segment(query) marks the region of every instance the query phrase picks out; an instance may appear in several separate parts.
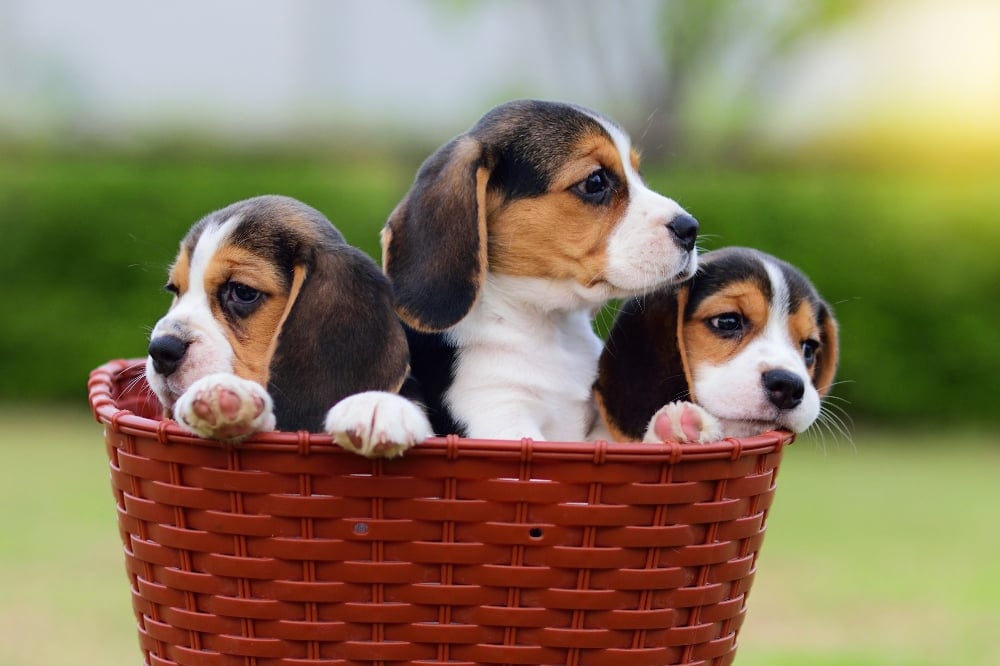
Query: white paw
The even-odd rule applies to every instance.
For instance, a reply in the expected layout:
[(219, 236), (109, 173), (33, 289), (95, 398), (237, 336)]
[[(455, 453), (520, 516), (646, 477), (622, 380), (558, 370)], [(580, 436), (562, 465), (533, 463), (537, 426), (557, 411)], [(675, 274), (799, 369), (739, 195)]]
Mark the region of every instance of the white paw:
[(433, 435), (431, 425), (420, 407), (399, 395), (378, 391), (370, 391), (348, 396), (333, 406), (328, 413), (325, 422), (325, 429), (341, 447), (367, 457), (392, 457), (400, 455), (406, 450)]
[(181, 426), (191, 432), (202, 437), (226, 441), (239, 441), (257, 432), (273, 430), (276, 422), (271, 398), (264, 388), (256, 383), (228, 373), (214, 373), (206, 376), (194, 382), (177, 401), (173, 409), (174, 417)]
[(645, 442), (651, 443), (671, 440), (683, 443), (706, 443), (720, 440), (723, 436), (722, 423), (697, 404), (686, 402), (672, 402), (659, 409), (651, 419), (644, 438)]

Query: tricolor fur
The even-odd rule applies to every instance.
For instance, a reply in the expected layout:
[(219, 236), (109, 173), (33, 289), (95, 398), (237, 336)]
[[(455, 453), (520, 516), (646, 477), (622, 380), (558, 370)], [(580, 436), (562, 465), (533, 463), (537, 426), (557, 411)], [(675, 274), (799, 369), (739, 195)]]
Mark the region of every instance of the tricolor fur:
[(179, 254), (170, 271), (167, 289), (175, 296), (169, 311), (152, 329), (146, 376), (167, 412), (195, 433), (219, 439), (238, 439), (265, 429), (322, 431), (330, 408), (343, 399), (365, 391), (397, 392), (409, 371), (405, 335), (395, 314), (390, 287), (374, 260), (350, 245), (320, 212), (292, 198), (267, 196), (242, 201), (208, 215), (194, 225), (181, 242)]
[[(800, 270), (767, 254), (747, 248), (726, 248), (704, 254), (697, 274), (687, 282), (626, 302), (610, 333), (601, 360), (595, 394), (610, 435), (615, 440), (656, 440), (666, 438), (701, 441), (729, 436), (741, 437), (779, 428), (801, 433), (819, 417), (822, 400), (832, 385), (838, 358), (838, 331), (832, 311)], [(688, 409), (693, 402), (701, 409)]]
[(590, 327), (593, 313), (610, 299), (635, 295), (690, 276), (696, 269), (697, 222), (676, 203), (646, 187), (639, 173), (639, 158), (624, 131), (608, 118), (581, 107), (541, 101), (516, 101), (494, 108), (469, 130), (440, 148), (421, 166), (413, 186), (390, 217), (383, 232), (383, 264), (395, 291), (399, 313), (408, 327), (414, 388), (427, 406), (436, 432), (488, 438), (583, 439), (595, 416), (590, 391), (602, 345)]

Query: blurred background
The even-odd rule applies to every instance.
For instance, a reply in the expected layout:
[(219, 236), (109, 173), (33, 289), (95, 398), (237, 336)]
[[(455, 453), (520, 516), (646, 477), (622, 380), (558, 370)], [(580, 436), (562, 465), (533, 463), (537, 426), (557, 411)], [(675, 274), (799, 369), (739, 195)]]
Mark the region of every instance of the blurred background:
[[(993, 0), (480, 0), (289, 0), (275, 1), (0, 0), (0, 376), (0, 512), (0, 666), (135, 663), (137, 656), (98, 427), (86, 419), (87, 372), (109, 359), (144, 356), (148, 330), (170, 303), (162, 287), (180, 238), (195, 220), (238, 199), (265, 193), (294, 195), (324, 212), (350, 241), (378, 258), (378, 231), (426, 156), (497, 103), (521, 96), (570, 101), (600, 110), (625, 125), (643, 154), (644, 176), (655, 189), (677, 200), (702, 222), (702, 248), (750, 244), (801, 266), (835, 310), (841, 326), (842, 363), (825, 422), (790, 449), (738, 662), (750, 664), (983, 664), (1000, 662), (994, 628), (1000, 619), (1000, 574), (991, 558), (1000, 548), (994, 513), (1000, 498), (991, 474), (1000, 468), (1000, 261), (1000, 4)], [(67, 660), (64, 645), (28, 639), (54, 627), (82, 646)]]

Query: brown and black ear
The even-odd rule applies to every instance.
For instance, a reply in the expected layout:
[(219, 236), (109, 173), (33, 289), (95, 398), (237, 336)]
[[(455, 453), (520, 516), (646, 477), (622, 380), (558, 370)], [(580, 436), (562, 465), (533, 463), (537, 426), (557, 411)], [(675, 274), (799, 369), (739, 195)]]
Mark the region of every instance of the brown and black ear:
[(818, 309), (818, 318), (820, 326), (820, 346), (813, 372), (813, 383), (821, 397), (825, 397), (829, 392), (833, 383), (839, 359), (839, 337), (838, 326), (831, 308), (825, 303), (821, 302)]
[(422, 332), (442, 331), (460, 321), (471, 309), (479, 293), (487, 268), (486, 188), (490, 173), (481, 143), (467, 134), (450, 142), (429, 157), (421, 167), (411, 189), (390, 216), (382, 234), (383, 266), (393, 285), (399, 315), (407, 324)]
[(596, 403), (614, 441), (642, 441), (651, 417), (665, 404), (678, 400), (690, 400), (689, 377), (683, 343), (683, 311), (686, 306), (688, 287), (682, 286), (662, 290), (627, 302), (618, 316), (607, 339), (599, 364), (599, 374), (594, 386)]
[(326, 413), (332, 405), (348, 395), (369, 390), (399, 391), (409, 369), (409, 354), (403, 330), (394, 310), (390, 285), (374, 261), (358, 249), (342, 243), (331, 246), (326, 244), (302, 251), (308, 255), (295, 265), (290, 308), (279, 333), (270, 371), (268, 390), (273, 397), (278, 430), (321, 430)]

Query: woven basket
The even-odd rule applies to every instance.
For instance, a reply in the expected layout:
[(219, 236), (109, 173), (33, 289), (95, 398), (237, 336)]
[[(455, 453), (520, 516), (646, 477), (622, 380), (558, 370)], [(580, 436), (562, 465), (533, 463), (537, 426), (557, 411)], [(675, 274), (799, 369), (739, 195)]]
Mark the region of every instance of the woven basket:
[(140, 361), (113, 361), (91, 372), (89, 398), (97, 419), (104, 424), (111, 476), (142, 652), (147, 666), (328, 666), (334, 664), (602, 664), (608, 666), (732, 663), (782, 452), (794, 436), (780, 432), (710, 445), (566, 443), (435, 438), (392, 460), (370, 460), (340, 450), (327, 435), (267, 432), (235, 447), (193, 437), (159, 416), (160, 407), (146, 385)]

